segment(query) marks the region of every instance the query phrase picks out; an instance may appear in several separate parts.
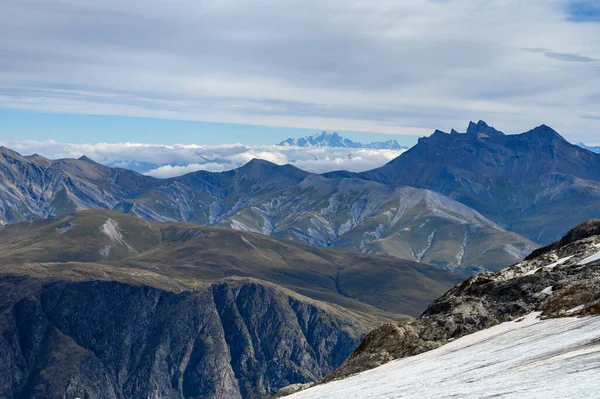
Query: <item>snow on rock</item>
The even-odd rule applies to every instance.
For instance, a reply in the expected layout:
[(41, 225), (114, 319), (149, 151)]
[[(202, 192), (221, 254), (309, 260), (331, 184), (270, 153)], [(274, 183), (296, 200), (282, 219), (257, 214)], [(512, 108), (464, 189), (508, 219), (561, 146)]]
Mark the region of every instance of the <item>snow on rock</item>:
[(553, 291), (553, 286), (550, 286), (541, 291), (541, 293), (548, 295), (552, 295)]
[(531, 270), (524, 275), (530, 275), (534, 274), (539, 270), (543, 268), (548, 270), (552, 270), (555, 267), (563, 264), (575, 256), (573, 254), (572, 256), (568, 256), (560, 259), (546, 266), (545, 266)]
[(567, 314), (570, 314), (578, 312), (581, 310), (582, 310), (587, 306), (584, 304), (582, 304), (566, 311)]
[(537, 317), (540, 313), (533, 313), (528, 316), (466, 336), (439, 348), (423, 354), (398, 360), (345, 379), (314, 387), (290, 396), (291, 399), (339, 398), (343, 399), (400, 398), (488, 398), (500, 396), (504, 398), (593, 398), (600, 380), (597, 372), (600, 361), (600, 317), (566, 318), (540, 321)]
[(584, 259), (577, 264), (580, 265), (586, 265), (593, 262), (598, 261), (600, 260), (600, 252), (597, 252), (597, 253)]

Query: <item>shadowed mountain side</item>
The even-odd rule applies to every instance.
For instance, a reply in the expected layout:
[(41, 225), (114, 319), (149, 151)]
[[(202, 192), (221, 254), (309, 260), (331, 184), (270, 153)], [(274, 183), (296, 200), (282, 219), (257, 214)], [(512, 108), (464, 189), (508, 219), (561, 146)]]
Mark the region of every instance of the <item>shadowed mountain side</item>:
[(340, 364), (374, 323), (373, 319), (333, 305), (316, 301), (263, 281), (245, 278), (224, 279), (211, 283), (199, 282), (189, 278), (183, 281), (150, 271), (95, 263), (54, 263), (1, 267), (0, 273), (0, 397), (40, 398), (57, 397), (106, 399), (151, 397), (172, 398), (259, 398), (291, 383), (303, 383), (317, 380)]
[(541, 244), (546, 244), (559, 239), (570, 227), (600, 214), (600, 155), (569, 143), (550, 127), (543, 125), (523, 134), (513, 135), (504, 135), (480, 121), (477, 125), (471, 124), (467, 133), (435, 131), (430, 137), (420, 139), (418, 144), (384, 166), (364, 173), (335, 172), (324, 174), (330, 178), (355, 177), (390, 184), (404, 184), (414, 187), (429, 189), (446, 195), (478, 211), (501, 226)]

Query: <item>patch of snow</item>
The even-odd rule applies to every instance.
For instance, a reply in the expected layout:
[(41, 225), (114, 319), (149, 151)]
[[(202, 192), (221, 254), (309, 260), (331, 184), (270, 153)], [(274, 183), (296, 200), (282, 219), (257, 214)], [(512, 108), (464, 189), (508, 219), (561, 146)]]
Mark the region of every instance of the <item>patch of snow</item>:
[(541, 293), (548, 295), (552, 295), (553, 291), (553, 286), (550, 286), (541, 291)]
[(353, 220), (351, 219), (349, 219), (343, 224), (339, 227), (338, 232), (338, 236), (341, 236), (346, 233), (350, 231), (354, 226)]
[[(597, 253), (584, 259), (577, 264), (579, 265), (586, 265), (593, 262), (598, 261), (600, 260), (600, 252)], [(598, 246), (597, 244), (596, 246)]]
[(575, 256), (568, 256), (563, 258), (562, 258), (555, 262), (549, 265), (544, 267), (545, 268), (550, 270), (559, 265), (563, 264)]
[(525, 275), (525, 276), (534, 274), (539, 270), (543, 268), (546, 269), (551, 270), (555, 267), (559, 265), (563, 264), (575, 256), (573, 254), (572, 256), (568, 256), (560, 259), (555, 262), (545, 266), (531, 270), (523, 275)]
[(585, 308), (587, 306), (584, 304), (582, 305), (580, 305), (566, 311), (567, 314), (569, 314), (577, 312)]
[(320, 385), (290, 396), (289, 399), (321, 399), (430, 398), (489, 398), (493, 397), (514, 398), (587, 398), (595, 396), (598, 381), (597, 366), (600, 362), (600, 346), (597, 342), (600, 335), (600, 317), (568, 318), (538, 320), (539, 313), (533, 313), (522, 319), (506, 323), (463, 337), (432, 351), (420, 355), (398, 360), (342, 380)]
[(383, 237), (385, 233), (385, 227), (383, 224), (379, 224), (373, 232), (368, 232), (364, 233), (364, 235), (371, 236), (375, 238), (375, 239), (379, 239)]

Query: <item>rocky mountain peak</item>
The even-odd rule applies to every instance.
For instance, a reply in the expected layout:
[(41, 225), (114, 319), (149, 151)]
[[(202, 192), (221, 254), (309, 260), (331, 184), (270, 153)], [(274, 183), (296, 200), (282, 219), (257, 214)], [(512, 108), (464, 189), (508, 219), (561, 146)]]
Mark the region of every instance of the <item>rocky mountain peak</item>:
[(364, 144), (342, 137), (336, 132), (331, 133), (326, 131), (321, 132), (313, 135), (295, 139), (293, 138), (289, 138), (279, 143), (279, 146), (319, 147), (348, 148), (359, 148), (382, 149), (406, 149), (395, 140), (390, 140), (382, 142), (372, 142), (368, 144)]
[(499, 136), (503, 136), (504, 134), (503, 132), (499, 131), (492, 127), (488, 125), (485, 121), (480, 120), (476, 123), (471, 121), (467, 129), (467, 134), (478, 134), (482, 133), (490, 137)]
[(84, 155), (77, 159), (80, 161), (86, 162), (88, 163), (97, 164), (97, 162), (88, 157), (89, 156)]
[(546, 142), (554, 141), (552, 140), (557, 139), (566, 143), (567, 142), (562, 136), (549, 126), (543, 124), (523, 134), (530, 138)]

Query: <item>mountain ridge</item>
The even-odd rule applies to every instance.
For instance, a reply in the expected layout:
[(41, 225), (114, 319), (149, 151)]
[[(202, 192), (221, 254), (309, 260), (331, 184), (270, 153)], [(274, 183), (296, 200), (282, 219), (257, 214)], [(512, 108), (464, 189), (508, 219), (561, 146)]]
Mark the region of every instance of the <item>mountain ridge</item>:
[[(216, 173), (201, 171), (170, 179), (156, 179), (131, 171), (103, 166), (86, 157), (78, 160), (44, 160), (22, 157), (15, 153), (0, 157), (0, 176), (4, 184), (0, 186), (0, 216), (6, 222), (67, 215), (78, 209), (104, 208), (136, 215), (145, 219), (161, 221), (182, 221), (251, 231), (320, 246), (332, 246), (399, 257), (404, 259), (434, 263), (440, 267), (461, 270), (493, 270), (519, 260), (536, 246), (531, 241), (501, 230), (494, 223), (479, 216), (473, 218), (471, 210), (437, 194), (399, 186), (347, 179), (330, 180), (289, 165), (280, 166), (264, 160), (254, 159), (238, 169)], [(484, 262), (486, 251), (496, 251), (495, 263)], [(403, 204), (404, 200), (409, 201), (410, 210)]]
[(408, 148), (400, 145), (396, 140), (391, 140), (380, 142), (372, 142), (368, 144), (365, 144), (341, 137), (337, 132), (330, 133), (326, 131), (323, 131), (312, 136), (307, 136), (299, 138), (289, 138), (279, 143), (278, 146), (318, 147), (349, 148), (382, 149), (399, 150)]
[[(470, 133), (446, 133), (438, 130), (428, 137), (420, 138), (418, 144), (384, 166), (363, 173), (333, 172), (322, 175), (329, 178), (358, 178), (377, 181), (386, 184), (405, 184), (413, 187), (430, 189), (448, 196), (478, 211), (507, 230), (515, 232), (541, 244), (547, 244), (560, 238), (571, 226), (596, 216), (600, 211), (600, 156), (569, 143), (553, 129), (544, 124), (525, 133), (510, 135), (499, 134), (487, 135), (472, 129)], [(480, 129), (493, 129), (480, 121)], [(572, 207), (572, 202), (583, 205), (576, 208)]]

